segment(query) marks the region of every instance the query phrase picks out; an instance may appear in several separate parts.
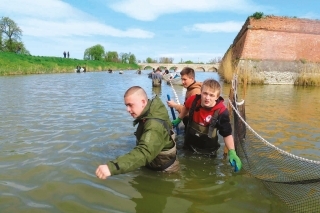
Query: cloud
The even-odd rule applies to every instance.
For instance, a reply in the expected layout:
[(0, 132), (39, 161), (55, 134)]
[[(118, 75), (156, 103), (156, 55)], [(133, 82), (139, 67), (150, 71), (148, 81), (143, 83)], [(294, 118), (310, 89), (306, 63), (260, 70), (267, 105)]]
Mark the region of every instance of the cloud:
[(101, 23), (92, 16), (81, 11), (60, 0), (49, 0), (43, 1), (25, 0), (22, 7), (16, 7), (22, 2), (19, 0), (2, 0), (0, 11), (4, 16), (8, 16), (15, 21), (22, 30), (24, 35), (37, 37), (76, 36), (93, 36), (97, 35), (102, 36), (125, 37), (134, 38), (152, 38), (155, 33), (136, 28), (131, 28), (123, 30), (115, 28), (115, 27)]
[(80, 22), (75, 20), (71, 20), (63, 22), (53, 21), (45, 21), (37, 19), (26, 19), (21, 22), (22, 26), (21, 27), (25, 35), (37, 37), (52, 37), (61, 36), (65, 37), (78, 36), (93, 36), (97, 35), (104, 36), (123, 37), (138, 38), (152, 38), (154, 35), (154, 33), (139, 29), (133, 29), (135, 28), (124, 30), (120, 30), (113, 27), (96, 22), (92, 21), (82, 21)]
[(169, 14), (189, 11), (198, 12), (228, 11), (237, 12), (237, 13), (241, 12), (248, 13), (246, 12), (258, 11), (262, 9), (261, 7), (256, 5), (252, 3), (248, 0), (205, 0), (189, 1), (157, 0), (118, 0), (113, 3), (109, 6), (114, 10), (125, 14), (128, 16), (138, 20), (147, 21), (151, 21), (156, 19), (160, 16), (165, 14)]
[(243, 23), (244, 22), (240, 22), (228, 21), (229, 22), (213, 23), (201, 23), (195, 24), (190, 27), (185, 27), (184, 29), (187, 31), (198, 31), (212, 33), (223, 32), (227, 33), (234, 32), (238, 32), (241, 30)]
[(66, 18), (72, 18), (77, 19), (83, 16), (88, 17), (88, 15), (64, 2), (60, 0), (48, 0), (44, 1), (24, 0), (22, 4), (22, 0), (1, 0), (1, 5), (0, 12), (8, 16), (16, 15), (19, 17), (30, 17), (49, 20), (54, 19), (58, 19), (63, 20)]

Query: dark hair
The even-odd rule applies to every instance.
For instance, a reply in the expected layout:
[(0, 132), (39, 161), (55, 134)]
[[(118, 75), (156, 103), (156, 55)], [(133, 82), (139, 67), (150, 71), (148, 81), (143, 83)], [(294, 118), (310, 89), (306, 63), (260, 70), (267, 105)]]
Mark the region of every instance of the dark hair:
[(181, 77), (183, 75), (186, 75), (191, 78), (195, 78), (195, 72), (192, 68), (188, 67), (185, 67), (185, 69), (184, 67), (180, 73)]

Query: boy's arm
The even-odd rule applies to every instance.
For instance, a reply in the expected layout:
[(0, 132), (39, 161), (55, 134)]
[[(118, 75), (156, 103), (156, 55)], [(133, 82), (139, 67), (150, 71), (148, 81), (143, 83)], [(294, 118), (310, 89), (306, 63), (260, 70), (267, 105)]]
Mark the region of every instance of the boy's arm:
[(175, 126), (177, 126), (182, 120), (189, 112), (189, 108), (188, 110), (185, 106), (182, 105), (180, 114), (178, 116), (175, 120), (172, 121), (172, 125)]
[(231, 135), (227, 135), (229, 136), (224, 137), (225, 146), (227, 147), (229, 151), (228, 150), (229, 158), (230, 165), (234, 167), (234, 171), (236, 172), (241, 170), (242, 166), (242, 163), (235, 150), (234, 141), (233, 136)]
[(171, 100), (169, 101), (167, 101), (168, 106), (173, 108), (177, 111), (178, 111), (179, 114), (181, 111), (181, 109), (183, 105), (181, 105)]
[(232, 135), (228, 135), (230, 136), (227, 136), (223, 138), (224, 140), (225, 145), (228, 149), (229, 150), (233, 149), (233, 150), (235, 149), (233, 136)]
[(181, 119), (182, 119), (189, 113), (189, 109), (188, 109), (183, 105), (182, 104), (180, 110), (181, 108), (181, 110), (178, 117)]

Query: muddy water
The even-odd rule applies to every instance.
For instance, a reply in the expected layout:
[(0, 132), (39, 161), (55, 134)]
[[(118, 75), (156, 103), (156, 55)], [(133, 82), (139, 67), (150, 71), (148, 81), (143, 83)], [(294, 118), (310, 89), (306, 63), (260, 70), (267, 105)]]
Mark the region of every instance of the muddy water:
[[(171, 87), (165, 84), (158, 88), (151, 88), (151, 80), (147, 78), (148, 70), (137, 76), (134, 71), (126, 71), (120, 76), (117, 71), (112, 74), (100, 72), (0, 77), (0, 197), (0, 212), (153, 212), (290, 212), (287, 206), (269, 192), (260, 182), (246, 175), (245, 171), (234, 173), (226, 160), (222, 159), (222, 149), (216, 159), (192, 155), (183, 151), (178, 152), (182, 170), (179, 174), (169, 175), (150, 171), (143, 168), (126, 174), (115, 176), (103, 181), (96, 178), (94, 172), (98, 165), (130, 151), (135, 146), (133, 120), (126, 111), (123, 102), (123, 94), (129, 86), (140, 85), (145, 89), (150, 97), (157, 94), (165, 101), (168, 94), (174, 97)], [(247, 121), (257, 132), (271, 142), (288, 151), (301, 156), (319, 160), (319, 129), (320, 105), (319, 98), (320, 88), (299, 88), (289, 85), (249, 86), (245, 97), (246, 103)], [(220, 80), (216, 73), (196, 73), (198, 81), (211, 77)], [(179, 86), (174, 86), (181, 103), (183, 99), (184, 89)], [(223, 97), (227, 98), (230, 85), (223, 85)], [(178, 143), (182, 144), (182, 138), (178, 136)]]

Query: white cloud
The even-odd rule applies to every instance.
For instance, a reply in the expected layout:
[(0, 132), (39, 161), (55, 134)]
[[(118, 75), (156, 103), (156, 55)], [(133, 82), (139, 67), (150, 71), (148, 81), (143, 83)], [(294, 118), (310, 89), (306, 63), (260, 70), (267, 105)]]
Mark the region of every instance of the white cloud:
[(131, 17), (140, 20), (147, 21), (151, 21), (156, 19), (160, 16), (164, 14), (177, 13), (187, 11), (201, 12), (222, 11), (244, 12), (259, 11), (261, 8), (247, 0), (201, 0), (193, 1), (171, 0), (118, 0), (110, 6), (113, 10), (123, 13)]
[(62, 20), (66, 18), (70, 18), (77, 19), (84, 16), (88, 18), (88, 15), (64, 2), (60, 0), (47, 0), (43, 1), (35, 0), (1, 0), (1, 4), (0, 11), (6, 15), (10, 17), (17, 14), (21, 17), (27, 16), (28, 17), (35, 17), (39, 19), (48, 19), (46, 20), (54, 19), (58, 19)]
[(51, 0), (41, 1), (27, 0), (23, 1), (23, 7), (17, 5), (21, 4), (21, 0), (2, 0), (0, 11), (4, 16), (8, 16), (16, 22), (23, 31), (23, 35), (39, 37), (74, 36), (92, 36), (96, 35), (105, 36), (139, 38), (152, 38), (155, 33), (135, 28), (122, 30), (102, 23), (98, 21), (93, 17), (59, 0)]
[(38, 37), (53, 37), (60, 36), (64, 37), (73, 36), (92, 36), (96, 35), (107, 36), (121, 37), (142, 38), (152, 38), (154, 35), (154, 33), (146, 31), (139, 29), (134, 29), (120, 30), (113, 27), (96, 22), (90, 21), (81, 21), (81, 22), (74, 20), (67, 21), (63, 22), (53, 21), (45, 21), (37, 19), (26, 19), (21, 22), (22, 26), (21, 27), (25, 35), (33, 36)]
[(229, 22), (213, 23), (201, 23), (195, 24), (190, 27), (185, 27), (184, 29), (187, 31), (198, 31), (211, 33), (213, 32), (215, 33), (220, 32), (224, 32), (228, 33), (233, 32), (238, 32), (241, 30), (242, 26), (245, 23), (241, 22), (227, 21)]

